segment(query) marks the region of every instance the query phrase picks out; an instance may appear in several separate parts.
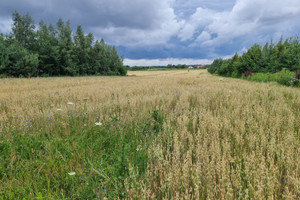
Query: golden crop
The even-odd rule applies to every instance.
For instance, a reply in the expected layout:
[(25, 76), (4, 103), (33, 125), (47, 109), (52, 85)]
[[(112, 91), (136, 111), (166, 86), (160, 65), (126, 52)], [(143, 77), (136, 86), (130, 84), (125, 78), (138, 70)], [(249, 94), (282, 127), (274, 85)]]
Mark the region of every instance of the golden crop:
[[(43, 118), (58, 113), (65, 114), (70, 110), (82, 110), (93, 119), (92, 123), (105, 121), (113, 111), (118, 110), (126, 124), (147, 115), (154, 110), (161, 110), (164, 116), (163, 131), (159, 132), (148, 151), (149, 156), (147, 173), (143, 180), (137, 178), (137, 171), (130, 170), (130, 177), (126, 181), (126, 186), (129, 198), (146, 199), (150, 198), (169, 199), (300, 199), (300, 89), (287, 87), (272, 83), (257, 83), (236, 79), (213, 77), (203, 70), (177, 70), (172, 71), (158, 71), (130, 72), (128, 77), (95, 77), (61, 78), (5, 79), (0, 79), (0, 129), (18, 127), (22, 121), (18, 119)], [(68, 102), (75, 103), (71, 106)]]

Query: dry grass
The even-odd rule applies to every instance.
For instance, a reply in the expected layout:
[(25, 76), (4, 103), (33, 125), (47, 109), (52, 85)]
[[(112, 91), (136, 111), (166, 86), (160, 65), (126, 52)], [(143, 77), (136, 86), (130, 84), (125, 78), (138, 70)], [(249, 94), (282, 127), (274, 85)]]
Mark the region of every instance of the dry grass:
[[(193, 70), (187, 71), (170, 71), (130, 72), (128, 77), (93, 77), (71, 78), (0, 79), (0, 109), (1, 129), (10, 129), (24, 123), (21, 119), (45, 117), (58, 113), (67, 114), (68, 110), (84, 110), (91, 119), (90, 125), (97, 121), (105, 121), (118, 109), (125, 124), (148, 115), (155, 109), (163, 115), (163, 130), (159, 132), (148, 150), (149, 160), (146, 174), (143, 179), (138, 177), (135, 168), (130, 168), (130, 176), (126, 181), (126, 187), (128, 194), (128, 198), (145, 199), (246, 199), (300, 199), (300, 114), (300, 89), (280, 86), (274, 83), (256, 83), (234, 79), (220, 78), (209, 75), (206, 71)], [(74, 105), (67, 105), (67, 102), (74, 102)]]

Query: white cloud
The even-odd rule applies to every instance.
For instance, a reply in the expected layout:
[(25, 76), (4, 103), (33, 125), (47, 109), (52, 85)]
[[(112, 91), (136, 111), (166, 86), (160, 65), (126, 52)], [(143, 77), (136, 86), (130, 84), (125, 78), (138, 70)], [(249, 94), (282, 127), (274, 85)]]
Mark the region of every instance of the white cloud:
[(165, 66), (169, 64), (175, 64), (173, 65), (182, 64), (191, 65), (204, 64), (208, 64), (212, 63), (212, 60), (206, 59), (189, 59), (171, 58), (167, 58), (165, 59), (124, 59), (124, 65), (135, 66)]
[(199, 7), (196, 11), (185, 24), (182, 28), (178, 34), (178, 37), (183, 41), (195, 39), (194, 36), (195, 32), (200, 29), (203, 29), (208, 25), (214, 21), (216, 13), (215, 11), (207, 9), (202, 9), (204, 8)]
[[(234, 6), (230, 12), (223, 12), (205, 11), (206, 16), (202, 16), (205, 9), (201, 8), (196, 11), (189, 22), (186, 22), (194, 25), (193, 29), (195, 30), (199, 29), (202, 30), (195, 41), (206, 47), (209, 46), (215, 48), (231, 41), (238, 37), (245, 37), (245, 40), (256, 40), (268, 30), (269, 40), (272, 36), (272, 30), (279, 30), (283, 33), (287, 32), (288, 27), (295, 27), (300, 15), (300, 1), (296, 0), (278, 1), (280, 0), (237, 0)], [(205, 22), (201, 23), (197, 23), (194, 18), (201, 18), (198, 22), (202, 20)], [(287, 22), (291, 24), (287, 27), (281, 26)], [(217, 37), (208, 37), (214, 35)], [(191, 35), (196, 33), (188, 33)], [(254, 43), (258, 41), (253, 41)]]
[(4, 17), (0, 17), (0, 33), (4, 33), (6, 34), (10, 32), (11, 30), (12, 21), (11, 18)]
[(211, 36), (208, 32), (204, 31), (197, 37), (196, 41), (199, 42), (201, 42), (206, 41), (211, 39)]
[(184, 26), (180, 31), (178, 35), (178, 36), (181, 40), (182, 41), (190, 40), (194, 38), (191, 37), (193, 37), (195, 30), (195, 26), (190, 23), (185, 24)]

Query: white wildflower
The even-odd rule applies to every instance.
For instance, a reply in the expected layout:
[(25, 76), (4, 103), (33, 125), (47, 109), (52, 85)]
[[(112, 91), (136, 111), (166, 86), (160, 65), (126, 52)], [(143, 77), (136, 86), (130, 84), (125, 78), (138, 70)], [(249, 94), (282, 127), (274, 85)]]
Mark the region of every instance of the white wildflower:
[(77, 173), (73, 172), (67, 173), (71, 176), (73, 176)]
[(69, 102), (66, 104), (70, 105), (74, 105), (74, 103), (73, 102)]
[(96, 122), (95, 125), (97, 126), (101, 126), (103, 124), (100, 122)]

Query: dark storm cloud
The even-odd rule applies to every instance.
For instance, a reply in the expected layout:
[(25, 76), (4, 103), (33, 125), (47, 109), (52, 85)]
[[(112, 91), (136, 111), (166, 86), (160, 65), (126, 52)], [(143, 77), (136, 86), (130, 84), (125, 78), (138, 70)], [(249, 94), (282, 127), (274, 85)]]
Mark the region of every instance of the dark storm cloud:
[[(299, 34), (300, 26), (298, 20), (300, 16), (300, 0), (176, 0), (53, 0), (0, 0), (0, 32), (8, 33), (11, 25), (11, 14), (16, 10), (23, 14), (27, 12), (34, 18), (36, 23), (42, 20), (49, 24), (55, 24), (60, 17), (65, 21), (69, 19), (73, 28), (81, 24), (86, 32), (92, 32), (98, 40), (103, 37), (109, 44), (116, 45), (119, 51), (125, 58), (136, 59), (143, 61), (150, 59), (154, 62), (162, 61), (167, 62), (168, 58), (171, 62), (179, 61), (173, 58), (183, 59), (187, 58), (192, 59), (205, 58), (212, 59), (229, 55), (245, 50), (255, 43), (264, 43), (272, 39), (276, 39), (282, 36), (291, 36)], [(184, 60), (190, 63), (192, 60)]]
[(126, 27), (136, 29), (150, 29), (158, 25), (163, 16), (160, 8), (162, 4), (160, 0), (147, 1), (143, 0), (133, 0), (129, 1), (125, 0), (99, 0), (101, 1), (93, 0), (40, 0), (42, 1), (34, 0), (25, 0), (21, 1), (11, 0), (2, 0), (0, 3), (0, 12), (2, 17), (10, 15), (16, 10), (24, 14), (27, 12), (36, 19), (40, 20), (42, 19), (50, 23), (56, 23), (59, 18), (70, 19), (72, 23), (81, 24), (86, 27), (105, 27), (109, 26), (120, 27)]

